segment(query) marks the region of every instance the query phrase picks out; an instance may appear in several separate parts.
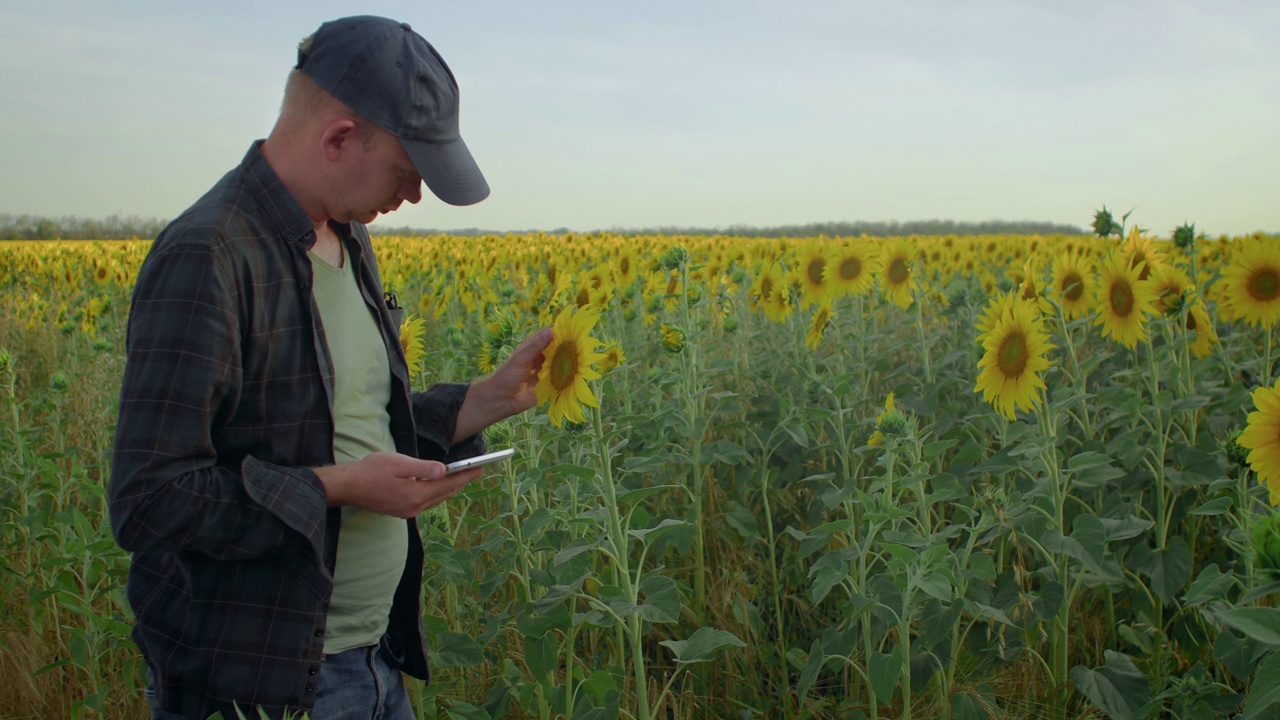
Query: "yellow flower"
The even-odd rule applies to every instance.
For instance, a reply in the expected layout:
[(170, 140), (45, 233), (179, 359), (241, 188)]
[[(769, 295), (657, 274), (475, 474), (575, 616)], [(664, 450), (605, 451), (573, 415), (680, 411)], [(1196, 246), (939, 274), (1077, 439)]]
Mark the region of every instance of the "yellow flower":
[(1122, 250), (1128, 257), (1129, 267), (1138, 271), (1138, 280), (1145, 281), (1151, 275), (1167, 264), (1163, 252), (1152, 237), (1143, 235), (1136, 225), (1131, 230)]
[(1280, 380), (1272, 387), (1259, 387), (1250, 394), (1256, 410), (1248, 415), (1248, 424), (1236, 443), (1250, 450), (1247, 460), (1260, 482), (1267, 484), (1272, 505), (1280, 505)]
[(1042, 285), (1042, 267), (1037, 257), (1033, 255), (1026, 260), (1023, 267), (1023, 278), (1019, 288), (1019, 295), (1022, 300), (1033, 302), (1042, 315), (1053, 315), (1053, 308), (1044, 295), (1046, 290)]
[(1097, 295), (1098, 315), (1094, 323), (1102, 326), (1103, 335), (1110, 337), (1127, 348), (1132, 348), (1147, 338), (1145, 316), (1153, 312), (1154, 295), (1149, 282), (1138, 280), (1141, 268), (1129, 264), (1124, 253), (1116, 252), (1107, 257), (1100, 266), (1100, 278)]
[(1189, 305), (1186, 321), (1186, 329), (1194, 333), (1194, 338), (1189, 349), (1200, 359), (1207, 356), (1212, 352), (1214, 346), (1219, 340), (1213, 320), (1211, 319), (1203, 302), (1197, 299)]
[(419, 372), (422, 362), (426, 355), (425, 334), (425, 321), (422, 317), (407, 315), (399, 328), (399, 340), (411, 375)]
[(662, 323), (659, 328), (661, 337), (661, 342), (664, 349), (668, 352), (674, 354), (678, 354), (684, 350), (687, 340), (686, 336), (683, 330), (676, 326), (666, 323)]
[(603, 375), (626, 361), (626, 357), (619, 342), (612, 342), (604, 350), (601, 362), (600, 373)]
[(589, 335), (599, 316), (594, 310), (580, 310), (570, 304), (555, 317), (552, 341), (545, 350), (535, 391), (539, 404), (550, 403), (549, 418), (553, 426), (560, 427), (565, 419), (574, 422), (585, 422), (582, 406), (598, 407), (598, 401), (587, 382), (601, 377), (594, 367), (605, 356), (595, 351), (601, 342)]
[(795, 278), (801, 289), (801, 301), (806, 308), (825, 304), (831, 295), (832, 281), (831, 262), (827, 255), (823, 240), (815, 240), (808, 243), (798, 256)]
[(881, 289), (888, 299), (899, 307), (904, 309), (910, 306), (912, 301), (912, 291), (917, 286), (912, 271), (913, 252), (905, 240), (892, 240), (884, 243), (881, 248), (879, 277)]
[(824, 335), (826, 329), (834, 318), (834, 315), (828, 303), (824, 303), (817, 308), (812, 316), (810, 326), (804, 342), (805, 346), (812, 350), (816, 350)]
[(1154, 296), (1154, 310), (1160, 314), (1166, 314), (1180, 305), (1180, 301), (1191, 287), (1191, 282), (1187, 273), (1177, 266), (1170, 264), (1166, 264), (1153, 271), (1149, 276)]
[(1053, 286), (1058, 295), (1064, 317), (1068, 320), (1086, 316), (1090, 312), (1095, 293), (1093, 286), (1093, 271), (1085, 257), (1073, 252), (1067, 252), (1058, 256), (1054, 263)]
[(1280, 321), (1280, 243), (1269, 241), (1265, 244), (1259, 239), (1252, 238), (1242, 241), (1231, 264), (1223, 271), (1226, 301), (1230, 308), (1230, 315), (1256, 326), (1265, 327), (1271, 326)]
[(847, 240), (831, 255), (827, 273), (831, 276), (833, 294), (841, 297), (851, 295), (863, 294), (869, 291), (874, 282), (871, 265), (870, 254), (864, 246), (865, 241)]
[(1043, 330), (1039, 312), (1032, 301), (1014, 300), (996, 320), (993, 328), (980, 339), (985, 352), (978, 364), (980, 370), (974, 390), (982, 392), (985, 401), (992, 403), (996, 410), (1010, 420), (1016, 419), (1015, 409), (1019, 407), (1026, 411), (1033, 410), (1040, 390), (1046, 387), (1039, 374), (1052, 365), (1045, 354), (1054, 347)]

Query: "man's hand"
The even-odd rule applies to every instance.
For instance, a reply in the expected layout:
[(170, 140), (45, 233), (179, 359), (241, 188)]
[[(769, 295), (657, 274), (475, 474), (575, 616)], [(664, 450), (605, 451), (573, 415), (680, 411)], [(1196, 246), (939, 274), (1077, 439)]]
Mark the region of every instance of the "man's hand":
[(476, 434), (492, 424), (532, 408), (537, 400), (535, 391), (542, 362), (542, 354), (552, 340), (552, 327), (545, 327), (529, 336), (517, 346), (508, 359), (490, 375), (471, 384), (457, 417), (453, 441), (457, 442)]
[(378, 513), (405, 518), (412, 518), (449, 498), (469, 482), (483, 474), (483, 468), (475, 468), (445, 476), (445, 467), (442, 463), (419, 459), (393, 452), (377, 452), (369, 455), (357, 462), (313, 469), (326, 490), (327, 503), (330, 507), (348, 505), (364, 508)]

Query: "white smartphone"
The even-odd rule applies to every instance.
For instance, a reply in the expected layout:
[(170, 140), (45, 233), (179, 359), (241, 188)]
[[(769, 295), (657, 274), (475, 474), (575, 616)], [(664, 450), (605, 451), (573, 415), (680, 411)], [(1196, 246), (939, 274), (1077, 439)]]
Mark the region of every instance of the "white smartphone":
[(515, 449), (508, 448), (453, 462), (446, 465), (446, 474), (452, 474), (463, 470), (481, 466), (508, 459), (514, 455)]

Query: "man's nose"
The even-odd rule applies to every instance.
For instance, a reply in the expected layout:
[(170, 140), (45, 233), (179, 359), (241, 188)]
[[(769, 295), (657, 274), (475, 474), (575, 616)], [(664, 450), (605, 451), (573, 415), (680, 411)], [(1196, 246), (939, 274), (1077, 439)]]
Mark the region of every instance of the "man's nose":
[(412, 204), (418, 203), (422, 196), (422, 180), (419, 178), (406, 179), (401, 185), (397, 193), (397, 197)]

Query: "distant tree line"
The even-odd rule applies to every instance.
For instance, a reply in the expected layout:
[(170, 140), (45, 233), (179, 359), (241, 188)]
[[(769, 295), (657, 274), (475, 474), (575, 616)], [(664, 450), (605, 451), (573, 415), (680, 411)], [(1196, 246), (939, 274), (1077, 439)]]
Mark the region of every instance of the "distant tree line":
[(614, 231), (629, 234), (665, 234), (720, 235), (740, 237), (841, 237), (862, 235), (880, 237), (926, 235), (1056, 234), (1073, 235), (1085, 234), (1085, 229), (1072, 225), (1038, 221), (1015, 221), (993, 220), (978, 222), (931, 219), (914, 221), (866, 221), (818, 222), (799, 225), (765, 226), (732, 225), (725, 228), (693, 228), (665, 227), (619, 230)]
[[(627, 235), (717, 235), (739, 237), (816, 237), (822, 235), (830, 237), (857, 236), (964, 235), (1019, 234), (1048, 234), (1081, 235), (1087, 230), (1072, 225), (1039, 221), (1015, 221), (993, 220), (977, 222), (932, 219), (916, 221), (871, 221), (810, 223), (801, 225), (767, 226), (732, 225), (716, 228), (668, 226), (640, 228), (612, 228), (604, 231)], [(392, 236), (517, 234), (538, 231), (495, 231), (472, 228), (448, 230), (420, 229), (407, 227), (393, 228), (371, 228), (371, 233)], [(552, 234), (561, 234), (571, 232), (567, 227), (543, 231)]]
[[(607, 232), (630, 235), (719, 235), (741, 237), (807, 237), (940, 235), (1039, 234), (1083, 234), (1086, 230), (1072, 225), (1035, 221), (1004, 221), (964, 222), (934, 219), (918, 221), (830, 222), (777, 226), (734, 225), (714, 228), (665, 226), (644, 228), (610, 228)], [(167, 220), (117, 214), (103, 219), (92, 219), (68, 216), (54, 218), (25, 214), (0, 214), (0, 240), (37, 240), (64, 239), (71, 240), (153, 238), (167, 225)], [(404, 227), (394, 228), (375, 226), (369, 229), (374, 235), (417, 236), (443, 234), (472, 236), (496, 234), (517, 234), (537, 231), (496, 231), (473, 228), (441, 230)], [(543, 231), (553, 234), (563, 234), (571, 231), (564, 227)]]
[(166, 224), (166, 220), (133, 216), (115, 215), (102, 219), (97, 219), (63, 216), (55, 218), (25, 214), (14, 214), (0, 213), (0, 240), (49, 240), (56, 239), (79, 240), (122, 239), (140, 238), (145, 239), (154, 238)]

